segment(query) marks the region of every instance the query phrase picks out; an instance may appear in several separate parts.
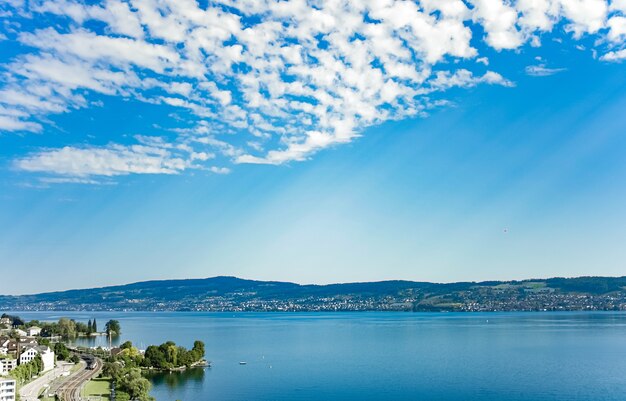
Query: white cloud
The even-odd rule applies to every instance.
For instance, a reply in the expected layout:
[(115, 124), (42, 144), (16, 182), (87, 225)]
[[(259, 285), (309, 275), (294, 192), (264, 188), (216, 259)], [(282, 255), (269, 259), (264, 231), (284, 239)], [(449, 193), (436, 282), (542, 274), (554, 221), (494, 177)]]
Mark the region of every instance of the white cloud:
[(622, 16), (613, 16), (608, 20), (608, 24), (609, 31), (607, 37), (610, 41), (619, 43), (623, 42), (626, 36), (626, 17)]
[(430, 83), (434, 88), (441, 89), (445, 89), (453, 87), (461, 87), (466, 88), (475, 86), (482, 83), (510, 87), (514, 86), (514, 83), (506, 79), (496, 72), (491, 71), (487, 71), (484, 75), (476, 77), (469, 70), (461, 69), (453, 72), (447, 71), (440, 71), (436, 73), (436, 78)]
[[(287, 1), (217, 0), (201, 7), (195, 0), (107, 0), (95, 5), (76, 0), (33, 0), (20, 18), (47, 19), (57, 18), (52, 25), (14, 32), (25, 50), (7, 63), (0, 93), (0, 131), (41, 131), (48, 114), (71, 112), (75, 109), (89, 107), (93, 92), (179, 108), (187, 127), (175, 131), (178, 136), (170, 140), (173, 150), (162, 145), (145, 145), (170, 154), (135, 151), (133, 146), (112, 145), (104, 148), (67, 146), (59, 149), (47, 149), (19, 161), (17, 166), (29, 171), (52, 172), (67, 176), (143, 173), (176, 173), (219, 157), (221, 162), (278, 164), (309, 159), (316, 151), (352, 141), (367, 127), (389, 120), (421, 115), (431, 106), (445, 103), (445, 91), (453, 87), (466, 88), (481, 84), (513, 86), (513, 82), (495, 71), (484, 71), (490, 61), (471, 44), (481, 40), (496, 51), (519, 50), (525, 45), (541, 47), (542, 35), (563, 28), (576, 39), (586, 35), (596, 35), (596, 45), (602, 60), (617, 61), (624, 58), (626, 0), (546, 0), (309, 0)], [(541, 64), (527, 67), (526, 74), (545, 76), (561, 71)], [(472, 37), (478, 30), (484, 32), (484, 38)]]
[(579, 37), (586, 33), (594, 33), (603, 28), (606, 20), (608, 10), (608, 6), (606, 0), (561, 0), (561, 6), (564, 17), (571, 21), (567, 28), (574, 33), (575, 37)]
[(40, 177), (39, 180), (41, 183), (48, 184), (77, 184), (100, 185), (106, 184), (109, 185), (113, 183), (110, 181), (102, 181), (89, 178), (69, 177)]
[(228, 174), (232, 171), (228, 168), (224, 167), (220, 167), (212, 166), (211, 168), (210, 166), (210, 171), (217, 174)]
[(517, 10), (501, 0), (472, 0), (474, 7), (474, 11), (473, 16), (475, 21), (479, 22), (483, 26), (486, 33), (486, 42), (491, 46), (497, 50), (518, 48), (523, 42), (523, 37), (516, 25), (518, 18)]
[(623, 50), (616, 51), (612, 51), (607, 53), (601, 57), (601, 60), (606, 61), (613, 62), (617, 62), (626, 59), (626, 49), (621, 49)]
[(39, 132), (42, 130), (42, 126), (38, 123), (20, 120), (19, 118), (13, 116), (7, 115), (0, 115), (0, 130), (9, 131), (28, 131)]
[(52, 173), (63, 176), (74, 177), (80, 177), (103, 176), (107, 177), (134, 174), (177, 174), (192, 166), (190, 162), (180, 157), (175, 155), (165, 148), (140, 145), (125, 146), (115, 144), (104, 147), (86, 147), (82, 148), (67, 146), (60, 149), (44, 150), (27, 156), (15, 162), (15, 167), (23, 171), (43, 173)]
[(542, 64), (536, 65), (530, 65), (525, 68), (525, 71), (527, 75), (540, 77), (553, 75), (566, 70), (565, 68), (549, 68)]

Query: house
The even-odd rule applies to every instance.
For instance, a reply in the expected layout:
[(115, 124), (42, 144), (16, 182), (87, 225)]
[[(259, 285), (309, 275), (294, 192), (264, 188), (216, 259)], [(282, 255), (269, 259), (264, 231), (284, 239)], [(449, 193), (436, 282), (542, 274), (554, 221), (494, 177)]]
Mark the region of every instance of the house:
[(15, 329), (15, 333), (16, 332), (18, 336), (22, 337), (26, 337), (27, 336), (27, 332), (23, 330), (19, 329)]
[(35, 359), (36, 355), (40, 355), (43, 363), (43, 372), (50, 370), (54, 368), (54, 352), (47, 346), (29, 346), (20, 354), (19, 361), (19, 365), (30, 362)]
[(9, 337), (0, 337), (0, 354), (3, 355), (14, 353), (16, 352), (18, 347), (18, 343), (16, 340)]
[(19, 347), (20, 349), (24, 349), (30, 346), (37, 346), (38, 344), (37, 340), (36, 340), (33, 338), (23, 337), (19, 339)]
[(0, 326), (12, 327), (13, 322), (10, 318), (6, 317), (2, 317), (4, 318), (0, 318)]
[(36, 326), (32, 326), (27, 329), (27, 335), (31, 337), (38, 336), (39, 336), (42, 330), (41, 328)]
[(16, 381), (12, 379), (0, 379), (0, 401), (16, 401)]
[(0, 376), (6, 376), (12, 370), (16, 368), (18, 364), (16, 359), (6, 358), (4, 359), (0, 359)]

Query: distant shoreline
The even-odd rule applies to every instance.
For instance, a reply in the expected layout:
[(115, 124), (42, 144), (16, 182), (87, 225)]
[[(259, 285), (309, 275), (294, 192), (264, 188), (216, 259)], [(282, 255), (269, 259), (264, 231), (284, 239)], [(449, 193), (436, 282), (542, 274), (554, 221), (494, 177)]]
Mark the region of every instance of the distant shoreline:
[(118, 312), (127, 311), (148, 312), (152, 311), (175, 312), (344, 312), (373, 311), (442, 312), (589, 311), (626, 311), (626, 277), (590, 277), (535, 279), (516, 281), (501, 281), (438, 283), (403, 281), (390, 281), (317, 285), (303, 285), (286, 282), (246, 280), (233, 277), (214, 277), (205, 279), (150, 281), (119, 286), (20, 296), (0, 296), (0, 310), (31, 311), (103, 311)]

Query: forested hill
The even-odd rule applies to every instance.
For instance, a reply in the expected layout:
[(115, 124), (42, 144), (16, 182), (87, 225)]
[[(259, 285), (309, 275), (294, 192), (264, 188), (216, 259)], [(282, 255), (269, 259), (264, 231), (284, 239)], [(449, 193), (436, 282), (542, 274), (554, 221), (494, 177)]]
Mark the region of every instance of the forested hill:
[(502, 282), (498, 281), (482, 282), (435, 283), (403, 281), (390, 281), (320, 285), (302, 285), (286, 282), (245, 280), (233, 277), (215, 277), (203, 279), (148, 281), (126, 285), (19, 296), (0, 296), (0, 310), (90, 310), (183, 311), (344, 311), (377, 310), (434, 311), (506, 311), (539, 310), (626, 310), (626, 277), (597, 277), (557, 278)]

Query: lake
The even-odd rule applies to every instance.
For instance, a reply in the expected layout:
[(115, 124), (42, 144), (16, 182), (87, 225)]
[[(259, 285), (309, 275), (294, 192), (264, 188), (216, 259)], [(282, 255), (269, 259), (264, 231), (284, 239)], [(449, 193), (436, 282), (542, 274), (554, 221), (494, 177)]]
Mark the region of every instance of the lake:
[[(150, 377), (154, 385), (152, 393), (158, 401), (181, 401), (382, 400), (466, 401), (539, 400), (626, 400), (626, 314), (605, 312), (579, 313), (403, 313), (382, 312), (362, 313), (189, 313), (113, 312), (18, 312), (25, 319), (56, 320), (62, 315), (83, 321), (96, 317), (100, 329), (111, 318), (121, 321), (123, 333), (119, 341), (130, 340), (140, 348), (170, 340), (190, 348), (196, 339), (204, 341), (212, 367)], [(102, 337), (91, 343), (105, 342)]]

